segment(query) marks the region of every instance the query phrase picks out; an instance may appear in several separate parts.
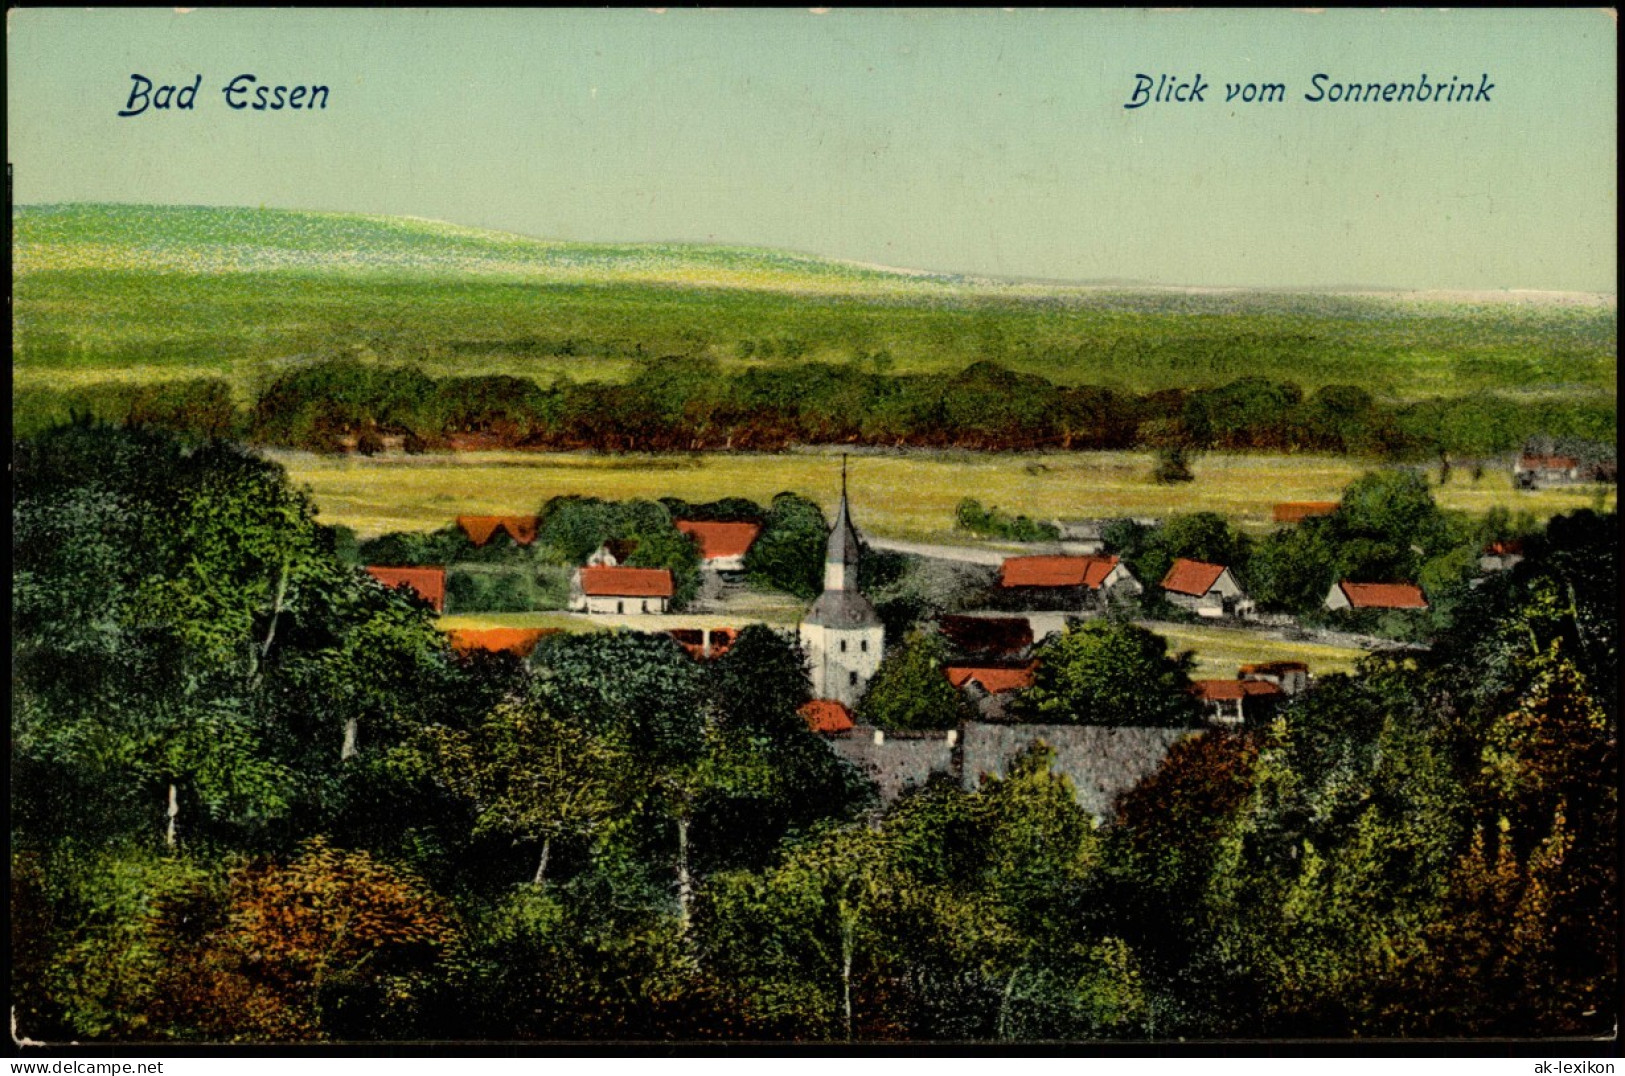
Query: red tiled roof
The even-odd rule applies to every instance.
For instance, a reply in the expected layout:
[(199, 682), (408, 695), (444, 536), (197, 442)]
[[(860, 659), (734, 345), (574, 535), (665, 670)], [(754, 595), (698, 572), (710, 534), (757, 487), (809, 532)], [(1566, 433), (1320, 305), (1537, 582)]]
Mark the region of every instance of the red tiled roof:
[(429, 604), (437, 612), (443, 612), (445, 593), (445, 570), (439, 567), (421, 568), (406, 568), (368, 566), (366, 570), (372, 577), (387, 587), (394, 588), (404, 585), (408, 586)]
[(536, 539), (538, 521), (536, 516), (458, 516), (455, 521), (476, 547), (482, 546), (493, 537), (498, 529), (504, 530), (518, 545), (529, 545)]
[(1326, 501), (1308, 501), (1304, 502), (1284, 502), (1273, 506), (1273, 520), (1278, 523), (1297, 523), (1308, 517), (1328, 515), (1334, 512), (1339, 506), (1338, 502)]
[(818, 733), (838, 733), (850, 731), (854, 725), (851, 713), (844, 705), (837, 701), (825, 699), (815, 699), (803, 705), (798, 711), (806, 721), (811, 731)]
[(1001, 567), (999, 586), (1064, 587), (1083, 586), (1093, 589), (1099, 589), (1104, 580), (1117, 565), (1120, 559), (1115, 556), (1028, 556), (1007, 558)]
[(1013, 654), (1031, 646), (1034, 640), (1033, 632), (1029, 621), (1022, 617), (976, 617), (949, 614), (942, 616), (937, 623), (941, 633), (949, 643), (960, 650), (996, 654)]
[(1353, 608), (1427, 609), (1427, 602), (1420, 588), (1411, 584), (1382, 584), (1342, 582), (1339, 585)]
[(1555, 470), (1564, 471), (1578, 467), (1580, 461), (1575, 457), (1557, 456), (1535, 456), (1525, 455), (1520, 458), (1518, 466), (1520, 470)]
[(707, 560), (744, 555), (761, 531), (760, 524), (744, 522), (712, 522), (676, 521), (675, 526), (683, 533), (694, 537), (699, 546), (702, 558)]
[(542, 637), (560, 632), (559, 628), (514, 628), (470, 629), (452, 629), (448, 634), (450, 643), (454, 650), (461, 653), (483, 652), (508, 652), (520, 657), (528, 657)]
[(714, 659), (723, 655), (733, 644), (737, 636), (737, 630), (730, 628), (715, 628), (710, 630), (710, 654), (706, 656), (705, 649), (704, 633), (702, 629), (672, 629), (668, 632), (689, 656), (697, 660), (709, 658)]
[(583, 593), (592, 596), (630, 597), (656, 597), (669, 598), (675, 593), (670, 570), (620, 567), (587, 567), (580, 570)]
[(998, 694), (1032, 687), (1034, 676), (1034, 664), (1019, 667), (997, 666), (949, 666), (944, 668), (945, 676), (954, 687), (961, 688), (973, 680), (991, 694)]
[(1490, 543), (1485, 549), (1485, 555), (1499, 556), (1521, 555), (1523, 551), (1523, 542), (1517, 538), (1509, 540)]
[(1225, 566), (1178, 558), (1174, 562), (1161, 584), (1163, 589), (1198, 597), (1206, 594), (1226, 570)]
[(1205, 701), (1226, 701), (1258, 696), (1283, 695), (1283, 689), (1278, 685), (1262, 681), (1244, 680), (1198, 680), (1192, 682), (1191, 692)]

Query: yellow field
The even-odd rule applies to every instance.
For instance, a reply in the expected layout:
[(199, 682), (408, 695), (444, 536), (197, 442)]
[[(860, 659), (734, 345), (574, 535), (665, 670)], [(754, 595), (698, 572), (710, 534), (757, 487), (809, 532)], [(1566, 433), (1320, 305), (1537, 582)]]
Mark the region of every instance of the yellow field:
[[(1342, 458), (1268, 455), (1208, 455), (1195, 463), (1196, 481), (1184, 486), (1160, 486), (1150, 480), (1151, 458), (1145, 453), (1109, 452), (1056, 454), (864, 453), (850, 456), (850, 495), (859, 526), (875, 535), (903, 539), (964, 541), (952, 531), (954, 508), (963, 497), (1039, 519), (1144, 516), (1214, 510), (1253, 532), (1271, 528), (1271, 505), (1286, 500), (1330, 500), (1370, 465)], [(569, 453), (502, 452), (382, 457), (326, 457), (294, 452), (269, 453), (287, 468), (295, 484), (310, 488), (324, 522), (348, 526), (364, 537), (390, 532), (435, 530), (460, 514), (519, 514), (533, 512), (554, 495), (577, 494), (613, 499), (673, 496), (696, 502), (737, 495), (765, 504), (778, 492), (789, 490), (811, 497), (832, 511), (839, 494), (839, 452), (831, 451), (778, 454), (712, 454), (688, 456), (610, 456)], [(1515, 492), (1507, 474), (1493, 473), (1474, 484), (1459, 468), (1451, 483), (1434, 491), (1443, 507), (1481, 513), (1497, 504), (1545, 518), (1562, 511), (1616, 502), (1614, 489), (1598, 487)]]
[(1233, 679), (1239, 665), (1280, 660), (1306, 661), (1313, 676), (1321, 676), (1335, 672), (1350, 672), (1365, 652), (1361, 650), (1314, 643), (1273, 639), (1253, 632), (1195, 625), (1172, 625), (1160, 623), (1149, 627), (1168, 640), (1170, 652), (1194, 651), (1197, 666), (1191, 675), (1193, 679)]

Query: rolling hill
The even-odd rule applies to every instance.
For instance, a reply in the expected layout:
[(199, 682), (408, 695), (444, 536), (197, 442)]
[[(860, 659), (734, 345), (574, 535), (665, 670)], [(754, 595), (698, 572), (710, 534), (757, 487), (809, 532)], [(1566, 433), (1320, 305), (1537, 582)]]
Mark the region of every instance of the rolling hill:
[(1098, 287), (987, 280), (883, 268), (764, 249), (688, 244), (594, 244), (541, 240), (423, 220), (259, 209), (106, 205), (18, 206), (14, 222), (14, 388), (52, 390), (106, 381), (222, 376), (244, 397), (289, 365), (337, 355), (418, 364), (431, 374), (500, 372), (533, 378), (623, 379), (642, 358), (676, 354), (714, 357), (726, 366), (860, 360), (895, 373), (955, 371), (982, 359), (1065, 384), (1094, 384), (1135, 391), (1215, 385), (1246, 375), (1292, 380), (1306, 388), (1349, 382), (1396, 401), (1486, 391), (1612, 404), (1618, 353), (1614, 299), (1547, 302), (1524, 295), (1470, 297)]

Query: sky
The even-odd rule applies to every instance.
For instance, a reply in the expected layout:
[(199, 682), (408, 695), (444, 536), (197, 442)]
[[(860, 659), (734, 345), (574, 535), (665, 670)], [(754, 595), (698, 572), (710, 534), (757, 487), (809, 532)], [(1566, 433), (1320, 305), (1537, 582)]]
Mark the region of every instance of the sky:
[[(18, 205), (82, 201), (259, 206), (423, 217), (541, 237), (590, 241), (703, 241), (772, 247), (897, 267), (1050, 280), (1140, 282), (1173, 286), (1617, 291), (1617, 24), (1605, 10), (1324, 11), (732, 10), (51, 10), (7, 11), (7, 153)], [(1320, 84), (1473, 83), (1472, 101), (1308, 100)], [(232, 110), (222, 88), (243, 73), (266, 85), (328, 86), (326, 109)], [(157, 85), (201, 83), (193, 105), (123, 117), (135, 73)], [(1130, 103), (1138, 74), (1206, 83), (1201, 101)], [(1246, 103), (1247, 83), (1282, 85), (1284, 100)]]

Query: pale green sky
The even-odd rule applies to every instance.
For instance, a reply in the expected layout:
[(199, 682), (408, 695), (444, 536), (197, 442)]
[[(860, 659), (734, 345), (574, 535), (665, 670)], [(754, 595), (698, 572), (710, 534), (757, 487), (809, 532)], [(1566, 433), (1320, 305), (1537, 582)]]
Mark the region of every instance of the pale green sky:
[[(1115, 278), (1184, 285), (1554, 289), (1616, 291), (1616, 20), (1604, 11), (1070, 11), (323, 11), (47, 9), (8, 12), (8, 152), (17, 203), (101, 201), (268, 206), (421, 216), (548, 237), (587, 240), (696, 240), (763, 245), (906, 267), (1075, 280)], [(1489, 103), (1313, 103), (1303, 100), (1317, 72), (1337, 82), (1491, 81)], [(245, 71), (268, 83), (329, 85), (325, 112), (232, 111), (220, 88)], [(160, 84), (204, 78), (195, 109), (120, 118), (136, 72)], [(1125, 109), (1137, 72), (1204, 77), (1206, 102)], [(1224, 85), (1257, 80), (1286, 84), (1283, 104), (1225, 104)]]

